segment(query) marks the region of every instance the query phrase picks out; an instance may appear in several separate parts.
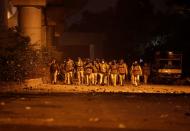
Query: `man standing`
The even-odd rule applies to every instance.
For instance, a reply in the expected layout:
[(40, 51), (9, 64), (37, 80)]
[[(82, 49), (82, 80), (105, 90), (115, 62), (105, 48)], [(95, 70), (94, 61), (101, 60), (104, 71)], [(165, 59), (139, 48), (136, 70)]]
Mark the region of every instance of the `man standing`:
[(66, 68), (65, 66), (66, 70), (66, 76), (65, 83), (67, 84), (71, 84), (73, 81), (73, 76), (74, 64), (73, 60), (70, 58), (68, 58), (66, 62)]
[(99, 77), (100, 75), (100, 85), (102, 85), (107, 84), (108, 80), (108, 75), (107, 77), (108, 69), (108, 65), (103, 59), (99, 65), (100, 69)]
[(147, 84), (148, 79), (150, 75), (150, 68), (149, 64), (145, 63), (144, 62), (143, 70), (142, 68), (143, 74), (144, 84)]
[(91, 61), (87, 61), (89, 62), (85, 65), (85, 71), (86, 79), (86, 83), (87, 85), (91, 85), (92, 81), (92, 80), (93, 66)]
[(59, 79), (62, 81), (66, 80), (65, 79), (65, 63), (61, 63), (59, 67)]
[(83, 84), (84, 80), (84, 64), (81, 58), (79, 57), (78, 56), (78, 61), (76, 62), (77, 74), (78, 83), (79, 85)]
[(124, 85), (125, 76), (129, 75), (128, 74), (128, 70), (127, 65), (124, 61), (125, 60), (121, 59), (118, 65), (119, 81), (121, 87), (122, 86)]
[(92, 80), (92, 84), (95, 85), (97, 84), (98, 80), (98, 75), (99, 65), (95, 59), (93, 62), (93, 67)]
[(113, 86), (116, 86), (117, 82), (118, 70), (118, 66), (116, 62), (116, 60), (113, 60), (110, 66), (110, 72), (109, 70), (111, 78), (111, 82)]
[(131, 70), (131, 80), (133, 85), (138, 86), (140, 82), (140, 76), (142, 75), (142, 71), (141, 67), (136, 60), (132, 65)]
[(57, 80), (58, 70), (58, 66), (55, 59), (54, 58), (50, 64), (50, 76), (51, 82), (52, 84), (56, 84)]

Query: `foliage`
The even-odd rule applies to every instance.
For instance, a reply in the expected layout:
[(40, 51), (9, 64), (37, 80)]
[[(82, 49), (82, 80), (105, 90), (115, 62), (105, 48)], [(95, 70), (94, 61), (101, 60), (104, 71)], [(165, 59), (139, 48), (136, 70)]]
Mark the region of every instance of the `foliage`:
[(28, 46), (29, 40), (29, 38), (25, 36), (21, 36), (19, 33), (15, 32), (9, 30), (4, 33), (1, 32), (1, 34), (6, 34), (4, 37), (4, 39), (1, 38), (0, 40), (1, 44), (2, 42), (0, 52), (0, 81), (22, 81), (27, 78), (32, 78), (39, 77), (43, 75), (44, 75), (43, 69), (45, 66), (43, 59), (42, 61), (43, 57), (42, 54), (40, 50), (37, 51), (32, 49), (32, 47)]

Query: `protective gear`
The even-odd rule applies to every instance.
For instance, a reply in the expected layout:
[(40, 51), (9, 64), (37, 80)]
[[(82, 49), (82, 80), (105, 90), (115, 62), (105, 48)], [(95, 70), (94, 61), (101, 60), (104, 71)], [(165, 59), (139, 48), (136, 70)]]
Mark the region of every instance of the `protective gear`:
[(123, 60), (120, 60), (120, 62), (118, 66), (119, 80), (120, 86), (123, 86), (124, 84), (126, 74), (127, 76), (128, 74), (128, 70), (126, 62), (125, 64)]
[(131, 69), (131, 78), (132, 84), (135, 84), (133, 85), (138, 86), (140, 82), (140, 77), (142, 74), (142, 70), (140, 65), (135, 61), (132, 66)]
[(103, 65), (105, 62), (103, 58), (102, 63)]
[(73, 74), (74, 64), (73, 60), (72, 60), (69, 58), (66, 63), (66, 76), (65, 83), (67, 84), (71, 84), (73, 81)]
[(98, 81), (97, 82), (98, 72), (99, 66), (97, 62), (95, 60), (93, 63), (93, 67), (92, 80), (92, 84), (95, 85), (96, 85)]
[(83, 68), (84, 64), (81, 58), (79, 56), (77, 63), (76, 61), (77, 71), (77, 77), (79, 86), (81, 84), (83, 84), (84, 80), (84, 66)]
[(100, 66), (100, 73), (99, 71), (100, 80), (101, 81), (99, 81), (101, 85), (104, 84), (108, 84), (108, 76), (107, 75), (109, 67), (107, 63), (100, 63), (99, 68)]
[(65, 64), (62, 63), (59, 68), (59, 80), (63, 81), (65, 78)]
[(85, 68), (86, 82), (87, 85), (90, 85), (92, 82), (92, 75), (93, 71), (92, 73), (93, 69), (93, 66), (91, 62), (89, 63), (85, 66)]
[(55, 59), (51, 61), (53, 62), (50, 64), (50, 76), (51, 82), (52, 84), (56, 84), (57, 80), (58, 70), (58, 65), (56, 64), (56, 60)]
[(118, 70), (118, 65), (116, 64), (116, 60), (115, 62), (114, 60), (110, 66), (110, 72), (111, 82), (113, 86), (116, 86), (117, 82)]
[(142, 70), (144, 82), (144, 84), (148, 84), (147, 83), (150, 73), (150, 66), (146, 63), (145, 63)]

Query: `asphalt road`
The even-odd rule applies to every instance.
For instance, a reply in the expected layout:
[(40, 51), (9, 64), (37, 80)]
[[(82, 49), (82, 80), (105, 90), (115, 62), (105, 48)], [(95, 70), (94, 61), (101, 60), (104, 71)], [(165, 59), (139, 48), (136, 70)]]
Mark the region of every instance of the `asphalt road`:
[(98, 131), (116, 131), (120, 130), (137, 131), (159, 131), (163, 130), (182, 131), (190, 131), (190, 95), (145, 94), (115, 94), (97, 93), (79, 94), (77, 93), (49, 94), (0, 94), (0, 131), (32, 131), (36, 130), (45, 131), (58, 131), (67, 130), (71, 131), (74, 130), (80, 131), (85, 130)]

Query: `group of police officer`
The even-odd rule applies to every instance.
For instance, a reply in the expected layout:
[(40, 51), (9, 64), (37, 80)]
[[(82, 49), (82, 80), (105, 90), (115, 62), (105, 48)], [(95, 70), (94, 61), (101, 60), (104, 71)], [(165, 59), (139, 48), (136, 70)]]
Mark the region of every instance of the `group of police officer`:
[(127, 80), (129, 75), (131, 76), (131, 83), (137, 87), (140, 83), (140, 78), (142, 75), (144, 83), (147, 84), (148, 77), (150, 74), (150, 66), (146, 63), (142, 66), (137, 62), (139, 61), (135, 61), (129, 69), (128, 65), (124, 62), (123, 58), (118, 61), (114, 60), (109, 62), (107, 62), (103, 59), (99, 59), (93, 60), (88, 59), (82, 60), (79, 56), (77, 60), (77, 61), (74, 62), (71, 58), (68, 57), (64, 63), (58, 64), (54, 58), (50, 64), (50, 72), (51, 82), (52, 84), (56, 84), (58, 80), (63, 81), (65, 85), (66, 84), (71, 85), (69, 84), (88, 85), (111, 85), (115, 86), (119, 84), (121, 87), (125, 84)]

